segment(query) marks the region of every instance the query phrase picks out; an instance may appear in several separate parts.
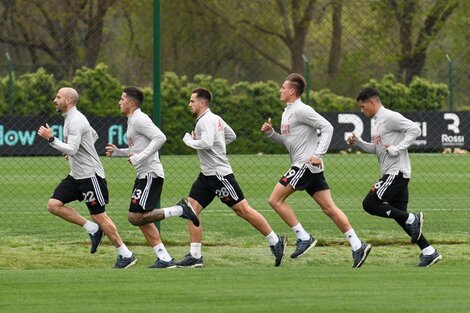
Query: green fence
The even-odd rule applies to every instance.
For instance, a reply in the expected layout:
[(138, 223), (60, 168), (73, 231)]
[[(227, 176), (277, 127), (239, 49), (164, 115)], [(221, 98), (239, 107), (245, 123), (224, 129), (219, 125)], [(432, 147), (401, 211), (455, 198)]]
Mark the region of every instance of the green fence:
[[(289, 72), (308, 73), (310, 78), (309, 104), (321, 112), (358, 114), (354, 98), (365, 84), (375, 84), (381, 88), (385, 105), (404, 112), (435, 112), (441, 118), (417, 120), (429, 142), (437, 140), (440, 144), (427, 148), (416, 145), (412, 154), (413, 177), (410, 186), (410, 210), (426, 212), (425, 233), (433, 241), (468, 241), (470, 173), (468, 118), (460, 114), (470, 108), (468, 59), (470, 55), (467, 45), (470, 4), (465, 1), (344, 1), (340, 0), (300, 1), (182, 1), (161, 0), (161, 64), (164, 74), (162, 86), (162, 129), (169, 139), (161, 151), (166, 177), (161, 206), (172, 205), (188, 192), (199, 171), (197, 155), (182, 144), (182, 136), (193, 129), (194, 121), (187, 107), (191, 89), (198, 85), (208, 86), (215, 95), (213, 110), (231, 124), (239, 138), (227, 148), (235, 174), (249, 202), (266, 217), (277, 232), (290, 234), (290, 230), (270, 208), (267, 201), (275, 184), (289, 167), (289, 159), (285, 151), (266, 140), (258, 130), (267, 116), (273, 116), (274, 126), (279, 125), (283, 108), (278, 99), (278, 89)], [(75, 86), (82, 97), (78, 107), (90, 118), (114, 119), (120, 116), (118, 102), (123, 86), (136, 85), (144, 88), (146, 96), (144, 110), (151, 115), (153, 95), (153, 3), (149, 1), (84, 1), (46, 1), (1, 1), (0, 44), (0, 168), (1, 178), (0, 232), (3, 238), (33, 238), (38, 234), (49, 239), (69, 242), (81, 237), (82, 231), (53, 217), (46, 210), (47, 201), (56, 184), (68, 173), (68, 163), (59, 156), (38, 156), (21, 145), (21, 140), (29, 141), (17, 122), (19, 116), (30, 118), (27, 127), (34, 129), (53, 119), (60, 125), (60, 116), (54, 112), (52, 101), (58, 88), (66, 85)], [(395, 224), (369, 215), (362, 210), (361, 201), (380, 174), (376, 157), (339, 147), (325, 157), (327, 178), (338, 206), (344, 210), (359, 235), (365, 239), (384, 242), (406, 240)], [(139, 231), (127, 222), (127, 209), (135, 172), (126, 159), (108, 159), (102, 156), (110, 191), (108, 211), (126, 242), (143, 245), (144, 240)], [(204, 243), (237, 245), (266, 244), (259, 234), (227, 208), (215, 200), (203, 213)], [(313, 232), (323, 243), (343, 242), (343, 236), (305, 193), (296, 193), (289, 200), (305, 228)], [(163, 238), (166, 243), (185, 244), (188, 238), (184, 221), (177, 219), (162, 222)], [(332, 147), (344, 142), (344, 132), (337, 129)], [(95, 127), (105, 139), (109, 134), (109, 128), (96, 123)], [(73, 203), (82, 214), (88, 212), (83, 203)], [(450, 143), (444, 143), (443, 135), (453, 136)], [(98, 146), (98, 151), (104, 155), (104, 147)], [(444, 132), (432, 132), (443, 127)]]

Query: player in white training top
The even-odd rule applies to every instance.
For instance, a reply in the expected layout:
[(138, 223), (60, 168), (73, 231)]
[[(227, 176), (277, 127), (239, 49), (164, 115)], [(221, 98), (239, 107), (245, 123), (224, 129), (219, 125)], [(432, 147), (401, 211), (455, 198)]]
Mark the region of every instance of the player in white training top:
[(131, 224), (139, 227), (147, 241), (157, 255), (156, 262), (149, 268), (172, 268), (176, 267), (174, 260), (169, 254), (161, 240), (159, 232), (154, 222), (174, 216), (179, 216), (191, 220), (197, 227), (199, 223), (197, 216), (188, 203), (186, 199), (182, 199), (177, 205), (171, 207), (158, 209), (156, 207), (160, 201), (164, 178), (164, 170), (159, 158), (158, 151), (166, 141), (166, 137), (163, 133), (152, 121), (148, 115), (141, 111), (140, 107), (144, 100), (144, 96), (141, 90), (135, 87), (128, 87), (123, 90), (119, 103), (121, 113), (128, 117), (127, 136), (128, 148), (119, 149), (111, 143), (106, 146), (106, 155), (110, 157), (128, 157), (129, 162), (136, 167), (136, 177), (132, 193), (129, 209), (128, 218)]
[(379, 161), (382, 177), (373, 186), (363, 201), (363, 209), (370, 214), (385, 218), (394, 219), (405, 231), (411, 238), (411, 242), (417, 244), (421, 250), (419, 267), (429, 267), (443, 258), (436, 249), (431, 246), (422, 233), (423, 220), (423, 213), (407, 213), (408, 199), (408, 185), (411, 175), (411, 165), (407, 149), (420, 134), (420, 128), (412, 121), (406, 118), (399, 113), (385, 108), (381, 103), (379, 92), (373, 88), (365, 88), (357, 98), (361, 110), (366, 117), (371, 118), (373, 122), (371, 128), (372, 142), (365, 142), (353, 133), (347, 140), (348, 144), (353, 144), (367, 152), (376, 154)]
[[(289, 75), (279, 90), (280, 100), (286, 104), (282, 117), (280, 134), (274, 130), (270, 119), (262, 125), (261, 130), (265, 135), (275, 142), (283, 145), (287, 148), (291, 161), (291, 167), (277, 183), (269, 199), (269, 204), (292, 229), (297, 237), (296, 250), (291, 254), (291, 258), (299, 258), (317, 244), (317, 240), (303, 228), (292, 208), (287, 204), (286, 199), (297, 190), (305, 190), (331, 219), (343, 233), (350, 243), (352, 248), (353, 268), (359, 268), (365, 261), (371, 249), (371, 245), (363, 242), (358, 238), (347, 217), (336, 205), (333, 201), (329, 187), (323, 174), (324, 169), (323, 156), (327, 152), (333, 133), (333, 128), (331, 124), (311, 107), (303, 103), (300, 98), (305, 88), (306, 83), (302, 76), (294, 73)], [(316, 135), (319, 130), (320, 136)]]
[[(233, 209), (236, 214), (244, 219), (265, 236), (269, 243), (272, 252), (275, 257), (275, 266), (279, 266), (283, 258), (286, 242), (285, 238), (276, 234), (262, 215), (248, 204), (236, 180), (226, 154), (226, 145), (237, 139), (235, 133), (221, 117), (211, 112), (209, 106), (213, 96), (206, 88), (196, 88), (192, 92), (189, 104), (192, 115), (197, 118), (195, 130), (190, 134), (186, 133), (183, 139), (184, 143), (197, 151), (200, 162), (201, 172), (191, 188), (188, 200), (198, 214), (211, 203), (216, 196), (225, 204)], [(189, 228), (191, 244), (190, 251), (183, 260), (175, 263), (180, 267), (203, 267), (203, 259), (201, 249), (202, 227), (197, 228), (189, 223)]]
[[(68, 176), (63, 179), (54, 191), (48, 203), (49, 212), (69, 222), (83, 227), (89, 234), (92, 246), (91, 253), (95, 253), (102, 240), (103, 232), (106, 234), (118, 251), (118, 256), (114, 268), (127, 268), (135, 264), (137, 260), (133, 253), (126, 247), (118, 233), (116, 226), (105, 212), (105, 206), (108, 202), (108, 190), (103, 167), (95, 148), (94, 144), (98, 137), (97, 133), (90, 125), (87, 119), (76, 107), (80, 96), (75, 89), (66, 87), (59, 90), (54, 100), (56, 110), (62, 114), (65, 119), (63, 132), (64, 136), (64, 142), (54, 137), (48, 124), (39, 128), (38, 135), (47, 140), (52, 147), (60, 151), (68, 158), (71, 170)], [(86, 219), (66, 204), (74, 200), (85, 201), (92, 218), (93, 222)]]

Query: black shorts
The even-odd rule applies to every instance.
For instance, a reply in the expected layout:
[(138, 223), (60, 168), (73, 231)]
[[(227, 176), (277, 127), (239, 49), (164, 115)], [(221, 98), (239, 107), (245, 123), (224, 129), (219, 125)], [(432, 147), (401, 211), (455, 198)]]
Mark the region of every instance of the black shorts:
[(301, 168), (295, 167), (291, 167), (278, 182), (282, 185), (286, 187), (289, 183), (295, 190), (305, 190), (311, 197), (316, 191), (326, 190), (330, 189), (328, 185), (324, 176), (323, 172), (317, 173), (312, 173), (305, 164)]
[(160, 177), (155, 178), (148, 174), (145, 178), (141, 179), (137, 178), (134, 185), (129, 208), (129, 212), (141, 213), (155, 209), (160, 199), (162, 191), (164, 179)]
[(374, 193), (381, 201), (389, 203), (392, 206), (398, 209), (407, 210), (408, 199), (409, 197), (408, 192), (408, 188), (409, 178), (404, 178), (403, 173), (399, 172), (397, 175), (391, 174), (387, 174), (377, 181), (371, 189), (369, 193)]
[(201, 172), (196, 180), (193, 184), (189, 196), (198, 201), (200, 205), (204, 208), (208, 206), (216, 196), (225, 204), (230, 207), (238, 203), (244, 199), (244, 195), (237, 182), (233, 174), (231, 174), (224, 176), (217, 175), (213, 176), (206, 176)]
[(51, 197), (52, 199), (56, 199), (65, 204), (76, 200), (81, 201), (85, 201), (90, 214), (99, 214), (105, 212), (105, 206), (108, 202), (108, 192), (107, 183), (105, 179), (98, 176), (82, 179), (76, 179), (69, 175), (63, 179), (55, 189)]

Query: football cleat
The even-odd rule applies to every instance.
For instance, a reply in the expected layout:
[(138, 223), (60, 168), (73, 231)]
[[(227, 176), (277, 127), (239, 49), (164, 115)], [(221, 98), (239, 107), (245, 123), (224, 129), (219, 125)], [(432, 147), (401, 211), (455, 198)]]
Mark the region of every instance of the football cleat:
[(291, 254), (290, 258), (296, 258), (301, 256), (307, 252), (316, 245), (317, 241), (311, 234), (309, 239), (305, 240), (298, 239), (296, 243), (296, 247), (295, 251)]
[(275, 257), (275, 266), (278, 267), (281, 263), (283, 259), (284, 255), (284, 253), (287, 243), (287, 238), (283, 236), (279, 236), (278, 234), (278, 239), (279, 239), (278, 243), (274, 245), (271, 245), (270, 248), (272, 253)]
[(352, 252), (353, 262), (353, 268), (360, 268), (367, 258), (371, 250), (371, 245), (363, 242), (362, 241), (361, 246), (358, 250)]
[(93, 254), (97, 251), (98, 248), (101, 243), (103, 235), (103, 231), (100, 227), (94, 234), (89, 234), (91, 245), (90, 253)]
[(429, 267), (438, 262), (441, 260), (442, 260), (442, 255), (436, 250), (433, 254), (429, 255), (423, 255), (422, 252), (419, 256), (420, 262), (418, 265), (418, 267)]
[(114, 268), (120, 268), (124, 269), (128, 268), (132, 266), (137, 263), (137, 258), (136, 258), (133, 253), (130, 257), (126, 258), (121, 255), (118, 255), (117, 258)]
[(199, 220), (196, 213), (186, 198), (182, 198), (177, 204), (183, 208), (183, 213), (181, 216), (182, 218), (191, 220), (194, 225), (194, 226), (198, 227), (200, 224)]
[(161, 269), (166, 268), (176, 268), (176, 266), (173, 258), (169, 261), (164, 261), (158, 258), (157, 259), (154, 264), (148, 267), (149, 268), (157, 268)]
[(184, 258), (183, 260), (176, 262), (175, 263), (177, 267), (186, 268), (201, 268), (205, 265), (203, 263), (203, 259), (202, 255), (200, 258), (194, 258), (189, 252)]
[(408, 232), (411, 238), (411, 243), (416, 243), (419, 239), (421, 236), (422, 232), (422, 228), (424, 220), (424, 216), (422, 212), (418, 212), (420, 213), (413, 213), (415, 217), (415, 220), (410, 224), (405, 224), (406, 229)]

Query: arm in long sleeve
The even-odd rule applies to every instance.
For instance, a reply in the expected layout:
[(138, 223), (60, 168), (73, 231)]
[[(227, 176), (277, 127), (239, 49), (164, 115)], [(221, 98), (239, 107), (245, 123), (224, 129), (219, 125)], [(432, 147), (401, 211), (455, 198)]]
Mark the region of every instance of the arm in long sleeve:
[(81, 142), (82, 136), (83, 126), (77, 125), (71, 125), (69, 129), (68, 139), (66, 143), (56, 138), (50, 145), (64, 154), (72, 156), (76, 154), (79, 148)]
[(273, 129), (270, 130), (272, 131), (265, 133), (265, 136), (269, 138), (273, 141), (279, 144), (285, 145), (284, 144), (284, 139), (282, 135), (278, 133)]
[(115, 149), (113, 152), (111, 157), (127, 157), (129, 154), (129, 148), (121, 148), (119, 149)]
[(313, 110), (311, 107), (305, 106), (305, 109), (302, 110), (302, 114), (299, 116), (299, 120), (315, 129), (320, 131), (320, 136), (318, 139), (317, 148), (315, 152), (314, 156), (321, 159), (328, 150), (333, 134), (333, 126), (322, 116)]
[(139, 153), (132, 156), (130, 160), (133, 165), (137, 165), (150, 156), (155, 154), (162, 146), (166, 142), (167, 138), (159, 128), (153, 124), (149, 118), (148, 120), (143, 123), (140, 123), (136, 128), (137, 131), (147, 137), (151, 140), (149, 144), (146, 149)]
[(232, 142), (237, 138), (236, 134), (230, 126), (226, 123), (224, 123), (224, 128), (225, 142), (226, 144), (230, 144)]
[(333, 134), (333, 129), (332, 125), (328, 122), (328, 125), (325, 124), (320, 127), (320, 136), (318, 140), (317, 151), (316, 149), (315, 155), (316, 153), (319, 157), (323, 157), (323, 156), (328, 150)]
[(190, 134), (186, 133), (183, 139), (184, 143), (188, 146), (194, 149), (199, 150), (206, 150), (211, 149), (214, 143), (215, 131), (214, 127), (210, 121), (211, 120), (200, 120), (198, 123), (201, 130), (201, 135), (199, 139), (193, 139)]
[(362, 140), (362, 138), (358, 138), (358, 139), (355, 144), (358, 147), (365, 152), (370, 153), (376, 153), (376, 148), (375, 144)]
[(91, 128), (91, 132), (94, 144), (97, 140), (98, 140), (99, 136), (97, 132), (91, 127), (89, 128)]
[(408, 148), (412, 143), (421, 133), (421, 129), (412, 121), (404, 117), (400, 114), (396, 114), (396, 115), (391, 124), (395, 130), (399, 131), (404, 132), (404, 137), (402, 141), (396, 145), (393, 145), (387, 148), (388, 151), (391, 156), (396, 156), (408, 149)]

